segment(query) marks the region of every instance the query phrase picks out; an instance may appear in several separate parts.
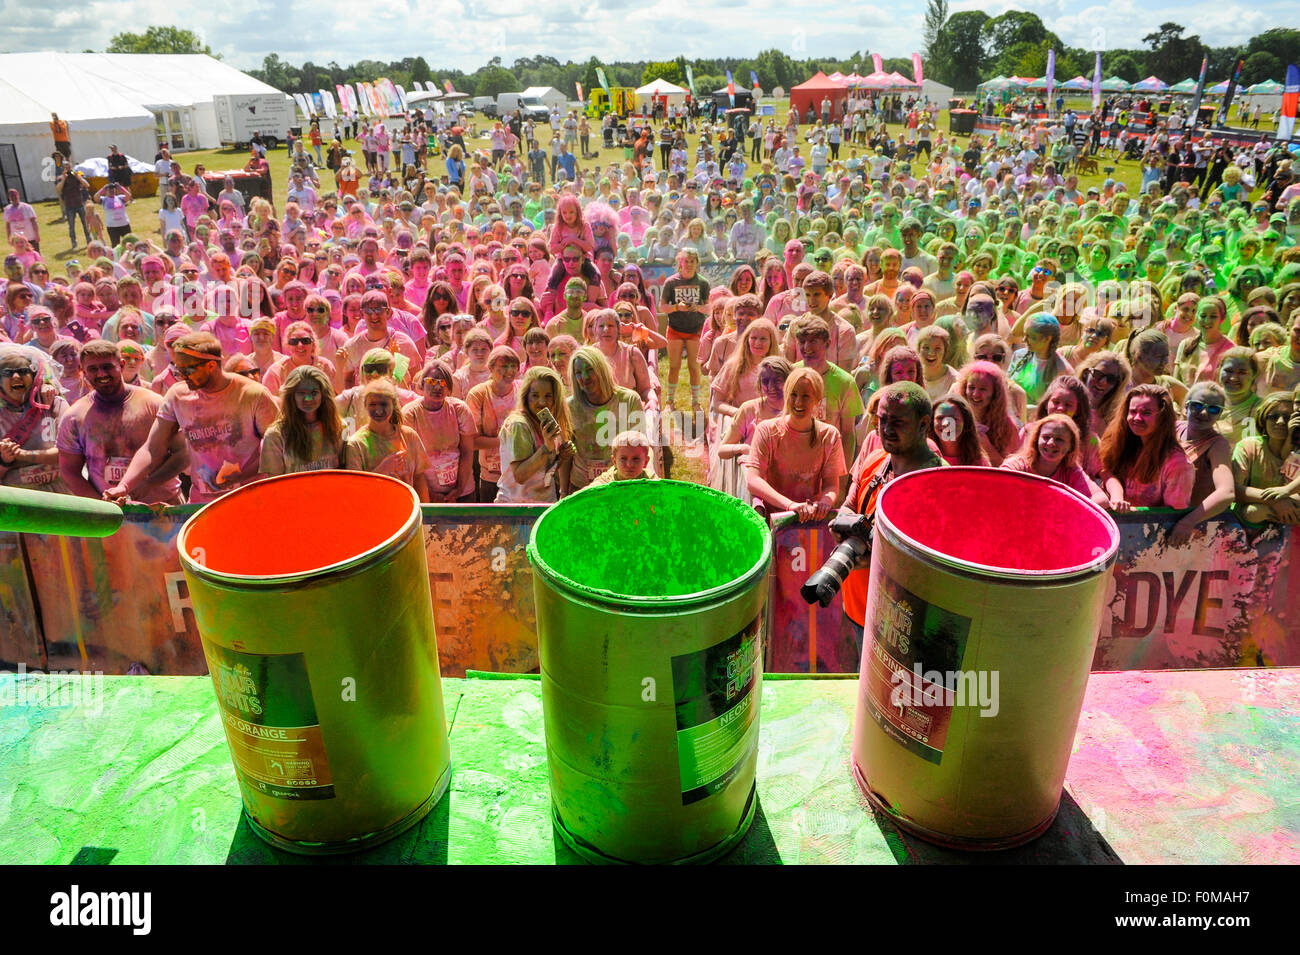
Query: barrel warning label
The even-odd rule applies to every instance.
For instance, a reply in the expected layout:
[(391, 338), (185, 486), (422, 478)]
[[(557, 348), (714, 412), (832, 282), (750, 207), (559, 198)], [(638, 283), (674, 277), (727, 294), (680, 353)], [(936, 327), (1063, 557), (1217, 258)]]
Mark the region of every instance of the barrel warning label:
[(864, 698), (868, 713), (886, 734), (909, 751), (935, 764), (940, 764), (956, 696), (954, 688), (928, 678), (960, 671), (972, 620), (938, 607), (911, 593), (882, 571), (878, 585), (871, 588), (866, 614), (869, 629)]
[(721, 791), (733, 780), (757, 746), (762, 618), (761, 614), (735, 635), (705, 650), (672, 657), (672, 664), (682, 802), (684, 806)]
[(247, 786), (272, 797), (294, 800), (333, 798), (335, 794), (303, 654), (258, 655), (235, 651), (221, 646), (207, 647), (207, 662), (213, 678), (228, 743), (241, 781)]

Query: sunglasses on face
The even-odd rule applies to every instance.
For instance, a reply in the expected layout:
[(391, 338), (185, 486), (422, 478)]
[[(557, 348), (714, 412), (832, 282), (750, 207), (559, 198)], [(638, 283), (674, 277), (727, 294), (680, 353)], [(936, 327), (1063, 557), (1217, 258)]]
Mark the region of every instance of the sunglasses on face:
[(1223, 406), (1196, 401), (1187, 401), (1187, 410), (1192, 413), (1205, 413), (1211, 416), (1219, 416), (1224, 410)]
[(1090, 381), (1095, 379), (1104, 384), (1114, 384), (1118, 381), (1118, 377), (1112, 374), (1096, 369), (1091, 369), (1085, 375), (1085, 381)]
[(309, 345), (313, 343), (314, 339), (310, 337), (293, 337), (288, 339), (288, 344), (293, 345)]
[(383, 364), (367, 364), (362, 366), (363, 373), (369, 375), (379, 375), (386, 374), (388, 370), (388, 366)]
[(30, 368), (14, 368), (0, 370), (0, 379), (12, 379), (18, 377), (34, 377), (34, 371)]

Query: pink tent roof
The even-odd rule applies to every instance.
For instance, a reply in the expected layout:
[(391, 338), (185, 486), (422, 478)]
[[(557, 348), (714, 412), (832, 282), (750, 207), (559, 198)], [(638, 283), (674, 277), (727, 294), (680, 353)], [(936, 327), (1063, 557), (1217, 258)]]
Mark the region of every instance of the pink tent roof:
[(793, 87), (792, 92), (796, 90), (803, 91), (813, 91), (830, 90), (841, 91), (845, 89), (844, 84), (832, 80), (819, 70), (816, 74), (803, 83)]
[(828, 76), (829, 79), (837, 83), (845, 83), (845, 75), (838, 71), (836, 71)]
[(893, 83), (889, 74), (877, 71), (869, 74), (861, 78), (861, 86), (871, 89), (884, 89), (889, 87)]
[(912, 87), (917, 85), (913, 80), (909, 79), (895, 71), (887, 74), (892, 85), (899, 86), (905, 86)]

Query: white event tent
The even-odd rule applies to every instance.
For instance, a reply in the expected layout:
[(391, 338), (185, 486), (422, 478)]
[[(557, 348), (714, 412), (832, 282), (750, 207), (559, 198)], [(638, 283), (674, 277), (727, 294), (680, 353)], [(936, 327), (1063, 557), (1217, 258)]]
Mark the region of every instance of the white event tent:
[(43, 163), (55, 149), (49, 124), (51, 111), (67, 122), (74, 162), (107, 155), (109, 144), (116, 144), (122, 152), (151, 164), (159, 141), (168, 141), (173, 151), (214, 148), (220, 145), (213, 96), (219, 94), (274, 93), (278, 90), (206, 55), (39, 53), (0, 54), (0, 144), (13, 143), (29, 201), (54, 198), (54, 183), (42, 175)]
[(640, 105), (648, 105), (653, 99), (666, 97), (669, 106), (683, 105), (688, 91), (663, 79), (658, 79), (635, 90), (635, 94)]

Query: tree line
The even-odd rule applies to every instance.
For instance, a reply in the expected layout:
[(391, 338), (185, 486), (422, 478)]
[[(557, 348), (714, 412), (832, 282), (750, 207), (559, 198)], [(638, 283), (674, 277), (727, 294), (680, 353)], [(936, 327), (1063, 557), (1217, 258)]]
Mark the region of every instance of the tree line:
[[(1068, 47), (1033, 13), (1011, 10), (993, 18), (980, 10), (949, 13), (947, 0), (928, 0), (923, 37), (927, 74), (961, 91), (971, 91), (981, 82), (997, 76), (1044, 76), (1049, 50), (1056, 50), (1055, 78), (1060, 82), (1080, 75), (1092, 79), (1097, 51)], [(1300, 62), (1300, 29), (1276, 27), (1254, 36), (1243, 46), (1213, 47), (1175, 22), (1166, 22), (1143, 38), (1146, 48), (1101, 50), (1103, 74), (1135, 82), (1152, 74), (1171, 84), (1198, 76), (1203, 58), (1207, 63), (1207, 84), (1228, 78), (1239, 59), (1243, 62), (1241, 81), (1248, 86), (1268, 79), (1283, 81), (1287, 64)]]
[[(766, 92), (778, 87), (787, 90), (819, 71), (868, 74), (873, 69), (870, 50), (856, 51), (845, 58), (813, 57), (797, 59), (778, 49), (766, 49), (751, 57), (605, 62), (594, 56), (580, 63), (544, 55), (517, 58), (508, 67), (498, 55), (473, 72), (431, 64), (421, 54), (390, 61), (366, 59), (344, 66), (336, 62), (291, 64), (274, 52), (265, 56), (261, 67), (244, 72), (286, 93), (333, 90), (336, 85), (385, 78), (409, 90), (415, 81), (442, 86), (448, 80), (457, 91), (489, 97), (534, 86), (552, 86), (574, 99), (578, 83), (588, 93), (599, 86), (597, 70), (602, 68), (610, 85), (637, 87), (658, 78), (686, 87), (689, 67), (701, 97), (725, 85), (725, 72), (730, 69), (738, 88), (750, 88), (752, 71)], [(1091, 78), (1096, 52), (1067, 46), (1033, 13), (1011, 10), (992, 18), (981, 10), (949, 14), (947, 0), (928, 0), (921, 50), (926, 76), (965, 92), (995, 76), (1040, 76), (1045, 73), (1048, 51), (1055, 49), (1057, 82), (1079, 75)], [(1103, 74), (1134, 82), (1153, 74), (1171, 84), (1198, 75), (1203, 56), (1208, 60), (1207, 78), (1210, 83), (1227, 78), (1239, 58), (1243, 59), (1242, 80), (1247, 85), (1268, 79), (1283, 80), (1287, 63), (1300, 63), (1300, 29), (1275, 27), (1251, 38), (1244, 47), (1211, 47), (1176, 23), (1168, 22), (1142, 39), (1147, 48), (1102, 50)], [(141, 33), (121, 33), (114, 37), (107, 52), (160, 53), (212, 53), (197, 35), (186, 29), (154, 26)], [(883, 58), (884, 71), (912, 75), (911, 56)]]

